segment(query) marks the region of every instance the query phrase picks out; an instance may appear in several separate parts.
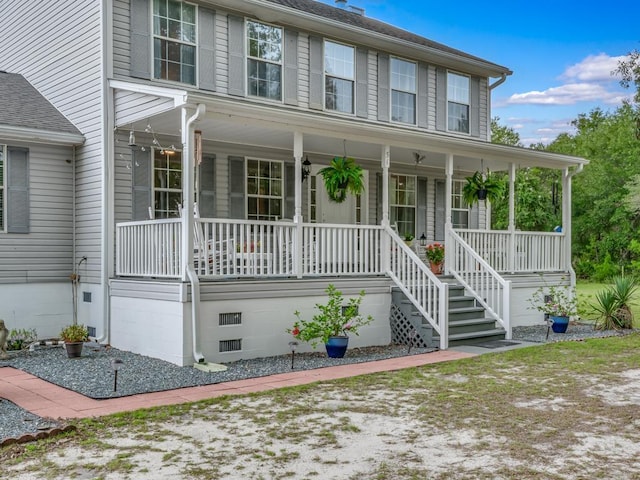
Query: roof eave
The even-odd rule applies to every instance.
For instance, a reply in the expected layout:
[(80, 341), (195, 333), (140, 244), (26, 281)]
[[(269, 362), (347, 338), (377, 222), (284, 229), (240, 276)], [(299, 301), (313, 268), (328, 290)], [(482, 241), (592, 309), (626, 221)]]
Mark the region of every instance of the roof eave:
[(75, 133), (52, 131), (7, 125), (0, 125), (0, 139), (7, 141), (44, 144), (51, 145), (56, 145), (77, 146), (82, 145), (85, 141), (85, 137), (79, 133)]

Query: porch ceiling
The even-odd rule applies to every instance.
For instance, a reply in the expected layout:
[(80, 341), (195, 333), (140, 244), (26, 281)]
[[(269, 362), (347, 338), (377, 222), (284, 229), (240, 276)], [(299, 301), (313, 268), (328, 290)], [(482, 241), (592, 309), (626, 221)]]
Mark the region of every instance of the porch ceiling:
[[(447, 153), (453, 154), (454, 172), (462, 174), (479, 170), (481, 159), (485, 167), (495, 171), (506, 170), (513, 161), (518, 167), (539, 166), (560, 169), (588, 162), (583, 159), (527, 149), (494, 144), (467, 137), (431, 132), (399, 125), (385, 125), (352, 116), (337, 116), (323, 112), (307, 111), (298, 108), (230, 98), (189, 93), (189, 105), (201, 103), (206, 106), (206, 115), (194, 125), (201, 132), (205, 141), (260, 147), (292, 152), (294, 131), (303, 133), (303, 154), (315, 157), (331, 157), (345, 154), (358, 159), (380, 162), (384, 145), (390, 145), (392, 164), (416, 165), (414, 152), (424, 157), (420, 166), (441, 169), (445, 169)], [(177, 108), (171, 111), (140, 119), (127, 126), (141, 133), (149, 123), (158, 135), (179, 136), (181, 125), (181, 109)]]

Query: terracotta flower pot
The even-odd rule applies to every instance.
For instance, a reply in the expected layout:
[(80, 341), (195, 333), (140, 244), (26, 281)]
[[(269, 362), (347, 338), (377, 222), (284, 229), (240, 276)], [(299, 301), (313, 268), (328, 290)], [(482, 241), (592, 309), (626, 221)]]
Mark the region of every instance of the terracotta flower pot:
[(437, 263), (430, 262), (430, 268), (433, 274), (439, 275), (442, 274), (443, 270), (443, 262)]

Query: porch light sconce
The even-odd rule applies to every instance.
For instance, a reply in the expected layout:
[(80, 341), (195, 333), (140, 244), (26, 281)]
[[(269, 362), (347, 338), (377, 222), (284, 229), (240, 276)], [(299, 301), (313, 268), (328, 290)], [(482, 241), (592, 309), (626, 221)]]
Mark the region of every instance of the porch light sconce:
[(116, 392), (117, 390), (117, 382), (118, 372), (121, 368), (123, 364), (122, 360), (118, 358), (112, 358), (111, 361), (111, 366), (114, 373), (114, 386), (113, 391)]
[(302, 172), (301, 170), (302, 178), (302, 182), (304, 182), (311, 172), (310, 165), (311, 167), (311, 162), (309, 161), (308, 154), (305, 159), (302, 163)]
[(133, 130), (131, 130), (129, 134), (128, 146), (130, 147), (134, 147), (136, 146), (136, 142), (135, 135)]
[(426, 246), (426, 244), (427, 240), (424, 231), (421, 236), (419, 238), (419, 242), (420, 246)]

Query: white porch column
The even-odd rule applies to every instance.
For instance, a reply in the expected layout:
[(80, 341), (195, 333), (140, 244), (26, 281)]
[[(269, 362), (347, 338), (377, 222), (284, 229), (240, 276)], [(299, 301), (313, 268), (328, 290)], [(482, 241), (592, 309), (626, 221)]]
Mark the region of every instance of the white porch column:
[(182, 216), (182, 236), (181, 263), (182, 281), (188, 281), (187, 267), (192, 264), (193, 258), (194, 204), (195, 181), (194, 168), (195, 164), (194, 157), (194, 135), (193, 124), (199, 117), (205, 113), (205, 105), (199, 104), (195, 113), (190, 118), (186, 107), (182, 107), (181, 113), (182, 117), (181, 124), (183, 149), (182, 154), (182, 189), (183, 193)]
[(573, 287), (575, 284), (575, 274), (571, 266), (571, 249), (572, 227), (571, 225), (572, 211), (571, 199), (572, 195), (572, 175), (568, 167), (563, 170), (562, 183), (562, 231), (564, 236), (563, 243), (563, 253), (564, 267), (571, 272), (571, 283)]
[(516, 169), (515, 163), (509, 163), (509, 225), (508, 229), (510, 234), (508, 260), (508, 269), (513, 273), (515, 270), (515, 232), (516, 228), (515, 217), (515, 191)]
[[(389, 226), (389, 179), (390, 157), (390, 145), (386, 145), (382, 147), (381, 155), (382, 177), (382, 214), (381, 225), (385, 228)], [(381, 259), (383, 271), (388, 272), (391, 267), (391, 243), (389, 235), (383, 232), (382, 239), (382, 257)]]
[(302, 261), (303, 235), (302, 196), (302, 167), (303, 145), (303, 136), (302, 132), (295, 131), (294, 136), (293, 149), (295, 164), (295, 169), (294, 178), (295, 176), (294, 224), (296, 225), (295, 244), (293, 263), (294, 272), (298, 278), (302, 278)]
[(445, 189), (445, 266), (445, 272), (447, 274), (453, 258), (453, 253), (447, 244), (447, 241), (449, 237), (449, 233), (452, 229), (452, 192), (453, 170), (453, 153), (448, 153), (446, 157), (445, 176), (446, 174)]

